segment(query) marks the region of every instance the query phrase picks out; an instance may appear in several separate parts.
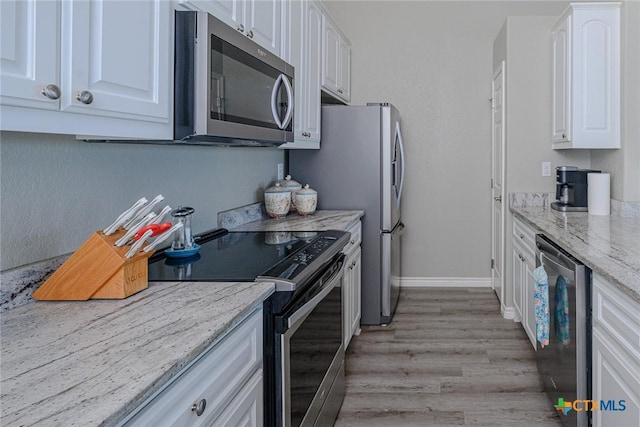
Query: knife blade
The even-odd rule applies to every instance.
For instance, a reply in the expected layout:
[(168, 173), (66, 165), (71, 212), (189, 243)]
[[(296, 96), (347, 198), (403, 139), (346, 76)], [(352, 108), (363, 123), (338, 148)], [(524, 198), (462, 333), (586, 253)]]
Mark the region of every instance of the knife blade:
[(115, 221), (109, 226), (102, 231), (106, 235), (111, 235), (116, 231), (125, 223), (137, 212), (139, 208), (149, 201), (143, 196), (128, 209), (121, 213)]

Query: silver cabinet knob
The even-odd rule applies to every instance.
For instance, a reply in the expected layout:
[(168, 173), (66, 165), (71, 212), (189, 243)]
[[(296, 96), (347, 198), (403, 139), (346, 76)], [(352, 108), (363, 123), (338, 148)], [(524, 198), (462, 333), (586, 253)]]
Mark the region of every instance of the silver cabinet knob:
[(520, 234), (520, 238), (523, 239), (524, 239), (524, 234)]
[(567, 139), (566, 135), (564, 132), (562, 135), (562, 139)]
[(243, 24), (238, 24), (237, 29), (238, 31), (243, 32), (244, 32), (244, 28)]
[(93, 96), (91, 92), (85, 90), (81, 92), (76, 95), (76, 99), (86, 105), (91, 104), (93, 101)]
[(57, 85), (53, 84), (50, 84), (43, 88), (41, 93), (45, 96), (53, 100), (59, 99), (61, 95), (61, 93), (60, 89)]
[(494, 197), (494, 200), (498, 202), (501, 202), (502, 201), (502, 197), (500, 196), (496, 196), (498, 197)]
[(196, 403), (192, 404), (191, 411), (195, 412), (197, 416), (201, 416), (204, 412), (206, 407), (206, 399), (202, 399)]
[(252, 38), (253, 38), (253, 31), (251, 30), (247, 33), (247, 37)]
[(343, 93), (343, 89), (339, 88), (341, 89), (338, 89), (338, 93), (342, 94)]

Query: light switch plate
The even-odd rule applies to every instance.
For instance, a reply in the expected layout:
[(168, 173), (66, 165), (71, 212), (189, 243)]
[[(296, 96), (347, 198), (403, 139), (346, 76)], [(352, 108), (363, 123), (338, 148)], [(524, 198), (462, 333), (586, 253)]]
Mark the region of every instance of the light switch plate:
[(277, 180), (283, 180), (284, 178), (284, 164), (282, 163), (278, 163), (277, 166)]
[(551, 162), (542, 162), (542, 176), (551, 176)]

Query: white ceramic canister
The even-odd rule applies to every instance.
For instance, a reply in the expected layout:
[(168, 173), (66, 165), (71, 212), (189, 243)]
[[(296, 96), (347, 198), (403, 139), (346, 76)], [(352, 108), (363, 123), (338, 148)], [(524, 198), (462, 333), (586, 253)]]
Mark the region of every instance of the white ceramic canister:
[(278, 183), (264, 191), (265, 208), (268, 215), (273, 218), (280, 218), (285, 216), (290, 212), (291, 198), (291, 192), (283, 187)]
[(309, 215), (313, 214), (316, 210), (317, 204), (317, 192), (310, 188), (307, 183), (301, 190), (296, 191), (295, 196), (296, 209), (299, 214), (303, 216)]
[(302, 185), (298, 182), (292, 179), (291, 175), (287, 175), (284, 180), (280, 180), (275, 182), (281, 184), (279, 185), (291, 191), (291, 202), (290, 211), (296, 211), (295, 204), (295, 192), (301, 189)]

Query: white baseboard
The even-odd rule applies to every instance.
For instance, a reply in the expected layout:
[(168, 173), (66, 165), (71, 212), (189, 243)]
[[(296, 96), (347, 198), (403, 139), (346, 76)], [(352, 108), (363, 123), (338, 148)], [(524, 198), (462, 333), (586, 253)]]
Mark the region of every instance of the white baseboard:
[(515, 322), (519, 321), (519, 319), (516, 319), (516, 313), (514, 308), (512, 307), (506, 307), (501, 305), (501, 313), (504, 319), (514, 320)]
[(466, 287), (491, 288), (491, 277), (481, 278), (471, 278), (463, 277), (465, 278), (451, 277), (402, 277), (400, 280), (400, 287), (442, 287), (457, 288)]

